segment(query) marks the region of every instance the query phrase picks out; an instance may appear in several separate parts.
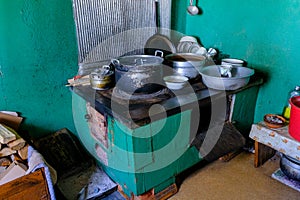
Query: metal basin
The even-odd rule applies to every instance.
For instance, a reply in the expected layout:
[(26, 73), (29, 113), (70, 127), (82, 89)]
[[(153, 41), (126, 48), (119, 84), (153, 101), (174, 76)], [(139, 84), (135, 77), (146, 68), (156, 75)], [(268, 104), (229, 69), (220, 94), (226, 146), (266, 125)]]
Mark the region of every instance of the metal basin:
[(300, 161), (293, 158), (289, 156), (283, 154), (281, 159), (280, 162), (280, 167), (284, 174), (288, 176), (290, 178), (300, 181)]
[(206, 59), (206, 57), (201, 55), (190, 53), (177, 53), (175, 54), (171, 54), (166, 56), (165, 59), (165, 64), (171, 66), (177, 75), (180, 75), (188, 77), (190, 79), (196, 78), (199, 74), (197, 68), (200, 68), (204, 66)]
[(242, 67), (238, 66), (239, 67), (233, 67), (231, 72), (233, 76), (229, 77), (222, 77), (221, 74), (220, 69), (221, 65), (211, 65), (213, 66), (209, 66), (202, 68), (199, 69), (199, 73), (201, 74), (203, 83), (209, 88), (220, 90), (235, 90), (240, 88), (244, 86), (249, 83), (250, 77), (254, 74), (254, 70), (246, 67)]

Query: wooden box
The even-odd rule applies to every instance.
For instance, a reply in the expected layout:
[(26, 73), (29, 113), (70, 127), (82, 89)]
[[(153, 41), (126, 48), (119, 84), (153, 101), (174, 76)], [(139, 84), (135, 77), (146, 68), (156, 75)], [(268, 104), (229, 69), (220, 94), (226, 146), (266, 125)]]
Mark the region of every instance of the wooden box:
[(51, 200), (48, 188), (47, 182), (44, 171), (44, 167), (34, 172), (11, 181), (0, 186), (0, 199), (10, 200), (22, 199), (27, 200), (25, 199), (32, 200)]

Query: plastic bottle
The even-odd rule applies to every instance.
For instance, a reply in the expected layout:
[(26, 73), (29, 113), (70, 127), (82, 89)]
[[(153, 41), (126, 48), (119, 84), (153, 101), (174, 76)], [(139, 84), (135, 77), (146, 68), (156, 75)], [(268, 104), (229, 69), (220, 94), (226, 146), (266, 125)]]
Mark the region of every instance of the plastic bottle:
[(291, 106), (289, 102), (289, 99), (295, 96), (300, 96), (300, 86), (295, 86), (295, 88), (291, 91), (289, 93), (287, 104), (284, 108), (283, 112), (283, 116), (287, 119), (291, 118), (290, 117), (290, 114)]

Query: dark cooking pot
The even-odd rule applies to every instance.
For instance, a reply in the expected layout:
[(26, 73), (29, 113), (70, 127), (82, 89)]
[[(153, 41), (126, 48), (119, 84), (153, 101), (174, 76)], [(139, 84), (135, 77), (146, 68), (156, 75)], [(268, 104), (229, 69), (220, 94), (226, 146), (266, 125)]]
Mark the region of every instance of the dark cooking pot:
[(190, 79), (196, 78), (199, 74), (198, 70), (204, 66), (206, 59), (206, 57), (202, 55), (191, 53), (174, 53), (176, 54), (171, 54), (166, 56), (165, 59), (165, 64), (170, 66), (174, 69), (177, 74), (185, 76), (189, 78)]
[(157, 91), (162, 88), (162, 66), (163, 58), (157, 56), (145, 55), (134, 55), (132, 56), (124, 56), (117, 59), (112, 59), (111, 63), (115, 68), (115, 73), (116, 87), (126, 92), (133, 93), (152, 93)]

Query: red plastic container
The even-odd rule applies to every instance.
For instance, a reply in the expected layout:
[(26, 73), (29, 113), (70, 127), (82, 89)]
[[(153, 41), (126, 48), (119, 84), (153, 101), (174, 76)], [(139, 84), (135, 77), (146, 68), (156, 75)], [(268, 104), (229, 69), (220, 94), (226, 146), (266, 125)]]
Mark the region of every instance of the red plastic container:
[(289, 101), (289, 102), (291, 106), (290, 118), (289, 129), (289, 133), (292, 137), (298, 141), (300, 141), (300, 96), (295, 96), (297, 97), (292, 97)]

